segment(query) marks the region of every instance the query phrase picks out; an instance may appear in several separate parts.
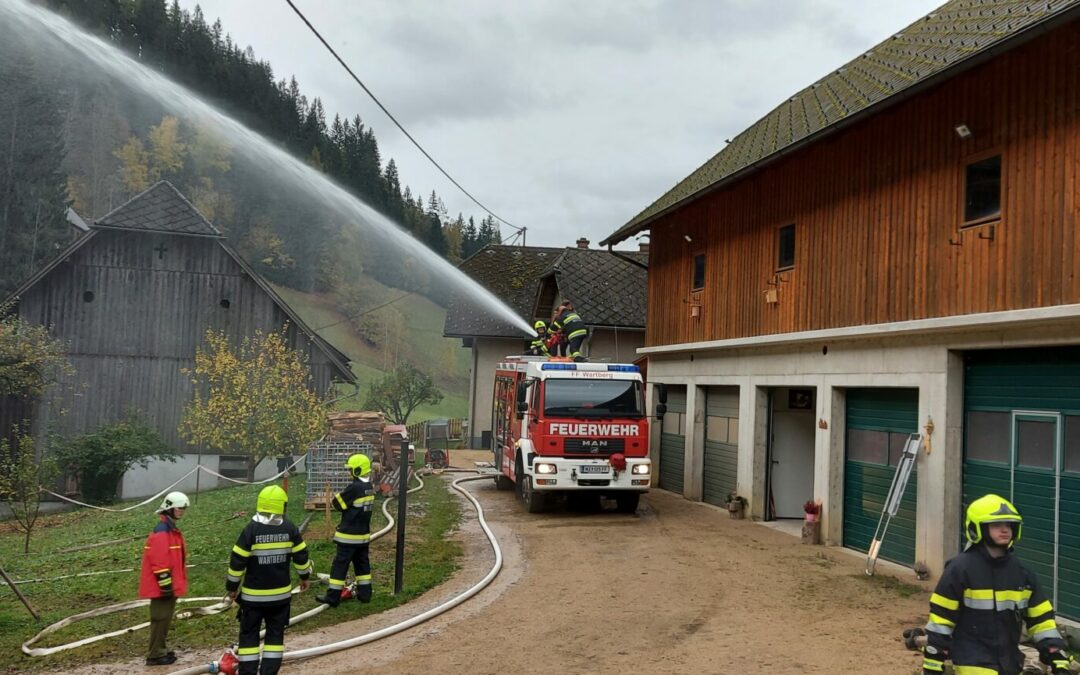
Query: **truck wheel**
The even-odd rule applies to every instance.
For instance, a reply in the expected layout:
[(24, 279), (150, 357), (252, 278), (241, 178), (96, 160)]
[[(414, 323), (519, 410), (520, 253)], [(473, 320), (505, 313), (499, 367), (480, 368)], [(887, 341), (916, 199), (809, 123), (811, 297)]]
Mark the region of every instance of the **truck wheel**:
[(640, 496), (640, 492), (631, 492), (616, 495), (617, 510), (621, 513), (635, 513), (639, 505)]
[(518, 494), (525, 508), (528, 513), (539, 513), (543, 511), (546, 505), (545, 495), (532, 489), (531, 476), (525, 475), (520, 459), (516, 464), (516, 471)]

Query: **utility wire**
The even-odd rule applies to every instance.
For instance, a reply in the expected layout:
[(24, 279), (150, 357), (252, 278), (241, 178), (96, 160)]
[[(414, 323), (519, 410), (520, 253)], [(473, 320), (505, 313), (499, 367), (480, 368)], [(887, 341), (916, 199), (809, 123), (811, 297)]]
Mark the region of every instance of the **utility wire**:
[(388, 301), (371, 308), (359, 312), (355, 314), (346, 316), (344, 319), (312, 329), (312, 331), (317, 333), (325, 329), (333, 327), (352, 320), (359, 317), (378, 310), (401, 300), (416, 293), (418, 291), (410, 291)]
[(519, 233), (523, 234), (527, 228), (515, 226), (491, 211), (460, 184), (424, 149), (357, 76), (349, 66), (329, 44), (326, 40), (306, 17), (297, 7), (292, 0), (286, 0), (287, 3), (318, 39), (342, 66), (352, 78), (386, 115), (426, 158), (454, 185), (472, 201), (491, 216)]

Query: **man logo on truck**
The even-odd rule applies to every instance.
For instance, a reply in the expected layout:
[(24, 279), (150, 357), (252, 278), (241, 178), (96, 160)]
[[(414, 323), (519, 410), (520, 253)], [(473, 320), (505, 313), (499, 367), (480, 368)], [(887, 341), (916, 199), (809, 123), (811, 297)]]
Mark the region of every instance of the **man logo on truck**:
[(608, 440), (596, 440), (582, 439), (581, 442), (582, 447), (588, 449), (590, 453), (596, 454), (602, 449), (606, 449), (608, 446)]

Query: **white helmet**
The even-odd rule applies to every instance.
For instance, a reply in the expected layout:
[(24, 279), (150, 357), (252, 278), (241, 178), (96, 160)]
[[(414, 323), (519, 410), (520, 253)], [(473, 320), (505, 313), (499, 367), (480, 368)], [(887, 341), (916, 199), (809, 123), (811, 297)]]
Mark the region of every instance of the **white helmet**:
[(182, 492), (175, 491), (167, 494), (164, 499), (161, 505), (155, 512), (159, 514), (163, 513), (174, 508), (188, 508), (190, 504), (188, 497)]

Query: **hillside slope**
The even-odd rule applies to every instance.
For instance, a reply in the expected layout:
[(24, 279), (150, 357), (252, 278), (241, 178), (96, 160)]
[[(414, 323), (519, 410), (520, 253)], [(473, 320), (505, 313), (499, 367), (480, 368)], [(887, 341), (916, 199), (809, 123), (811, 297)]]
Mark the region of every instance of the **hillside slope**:
[(413, 422), (439, 417), (462, 417), (466, 416), (469, 367), (468, 350), (462, 348), (459, 341), (441, 337), (446, 310), (420, 294), (410, 294), (369, 281), (367, 286), (371, 298), (363, 304), (373, 307), (388, 302), (405, 316), (406, 326), (402, 340), (373, 344), (358, 333), (342, 310), (336, 297), (330, 293), (307, 293), (281, 286), (273, 287), (312, 329), (351, 359), (353, 371), (359, 379), (361, 390), (359, 396), (341, 401), (337, 407), (344, 410), (360, 410), (367, 385), (381, 377), (394, 365), (396, 359), (404, 360), (430, 376), (444, 394), (444, 400), (437, 406), (423, 406), (413, 413), (409, 421)]

